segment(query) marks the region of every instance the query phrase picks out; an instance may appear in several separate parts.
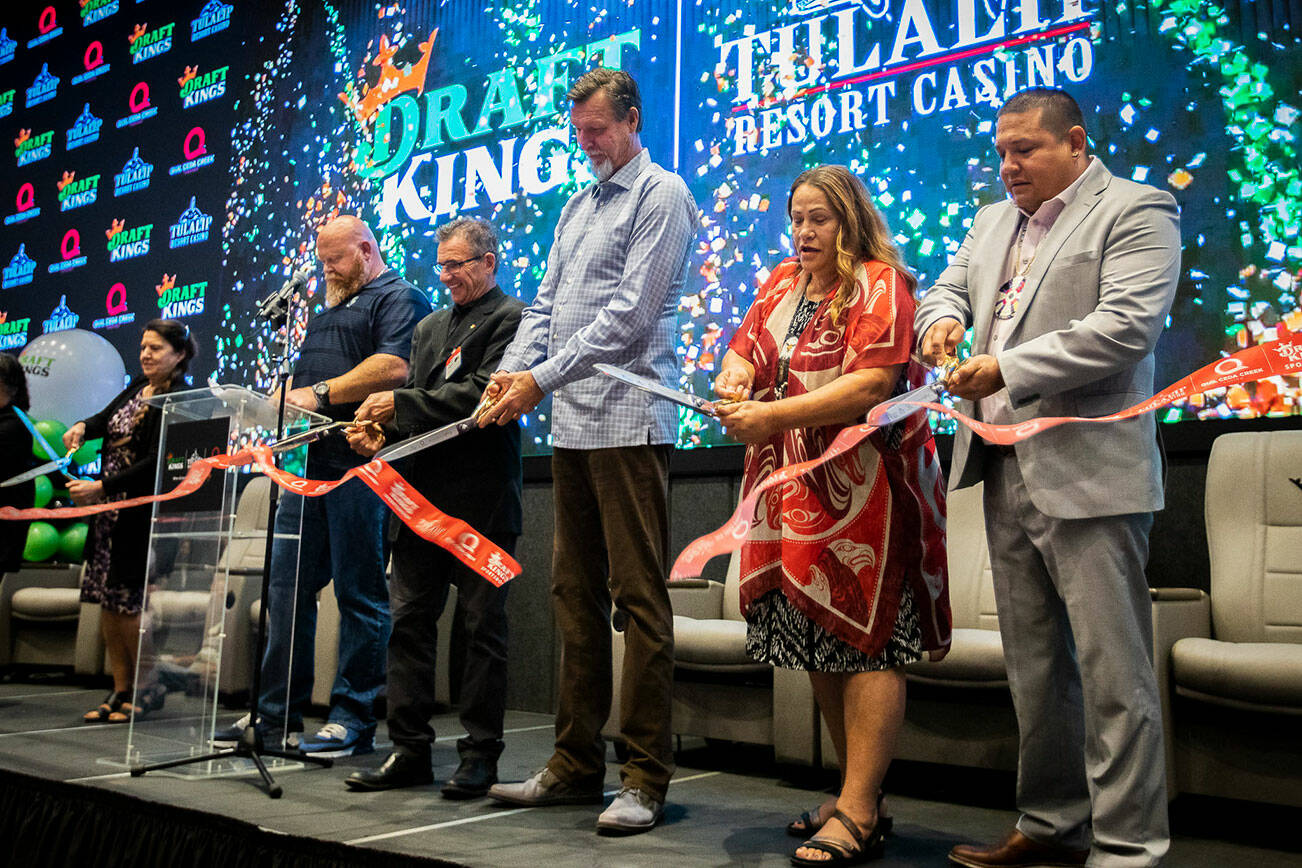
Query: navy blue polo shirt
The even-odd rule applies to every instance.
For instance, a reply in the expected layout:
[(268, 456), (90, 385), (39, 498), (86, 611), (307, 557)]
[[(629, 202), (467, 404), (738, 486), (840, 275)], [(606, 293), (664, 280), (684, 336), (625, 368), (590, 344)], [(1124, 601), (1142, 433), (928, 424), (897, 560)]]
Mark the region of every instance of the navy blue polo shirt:
[[(403, 279), (394, 269), (387, 269), (343, 303), (333, 308), (326, 307), (309, 320), (293, 375), (293, 387), (309, 387), (318, 382), (342, 375), (376, 353), (395, 355), (409, 361), (412, 336), (416, 324), (432, 311), (427, 295)], [(331, 470), (341, 470), (362, 464), (366, 460), (350, 449), (341, 435), (331, 435), (309, 446), (309, 476), (329, 479)], [(323, 412), (334, 421), (352, 420), (361, 402), (331, 403)]]

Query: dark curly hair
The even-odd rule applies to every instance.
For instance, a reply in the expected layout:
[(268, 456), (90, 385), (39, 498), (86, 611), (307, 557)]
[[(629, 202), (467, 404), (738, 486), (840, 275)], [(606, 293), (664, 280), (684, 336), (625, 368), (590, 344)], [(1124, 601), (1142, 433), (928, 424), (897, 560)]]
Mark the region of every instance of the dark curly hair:
[(24, 411), (28, 410), (30, 406), (30, 401), (24, 369), (14, 356), (4, 353), (0, 353), (0, 385), (9, 391), (11, 395), (10, 404)]

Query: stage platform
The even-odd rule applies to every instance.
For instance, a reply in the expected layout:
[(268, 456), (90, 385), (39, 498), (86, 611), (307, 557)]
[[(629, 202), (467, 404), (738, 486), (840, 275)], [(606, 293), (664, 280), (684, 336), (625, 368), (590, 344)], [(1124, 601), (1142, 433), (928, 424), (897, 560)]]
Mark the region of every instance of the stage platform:
[[(349, 792), (342, 781), (351, 771), (378, 764), (387, 752), (337, 760), (333, 768), (277, 772), (284, 794), (280, 800), (268, 799), (254, 775), (216, 779), (184, 779), (159, 771), (137, 779), (102, 759), (122, 760), (127, 737), (126, 726), (80, 724), (80, 715), (99, 701), (104, 690), (45, 680), (0, 685), (0, 850), (12, 849), (14, 865), (272, 865), (281, 866), (372, 865), (393, 868), (423, 864), (479, 866), (784, 866), (797, 843), (782, 832), (785, 824), (820, 801), (833, 781), (828, 775), (775, 768), (768, 750), (684, 740), (663, 827), (628, 839), (595, 835), (596, 806), (511, 810), (485, 800), (454, 802), (441, 799), (438, 785), (456, 765), (455, 741), (462, 733), (454, 714), (438, 718), (434, 786), (364, 794)], [(954, 843), (998, 838), (1014, 820), (1012, 776), (900, 763), (887, 779), (888, 807), (896, 822), (882, 866), (943, 866)], [(1172, 807), (1176, 836), (1167, 865), (1192, 868), (1263, 868), (1300, 864), (1295, 825), (1283, 809), (1206, 799), (1180, 799)], [(549, 715), (509, 712), (507, 746), (499, 767), (504, 779), (521, 779), (542, 765), (551, 750), (552, 727)], [(613, 757), (607, 781), (611, 795), (619, 784)], [(161, 713), (185, 714), (180, 697)], [(186, 858), (169, 858), (169, 847)]]

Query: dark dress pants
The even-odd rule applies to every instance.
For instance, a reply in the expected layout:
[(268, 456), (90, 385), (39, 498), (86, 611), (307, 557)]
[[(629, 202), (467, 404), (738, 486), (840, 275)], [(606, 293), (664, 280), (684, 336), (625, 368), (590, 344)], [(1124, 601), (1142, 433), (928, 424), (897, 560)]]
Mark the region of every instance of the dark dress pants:
[[(437, 623), (445, 607), (450, 586), (457, 586), (457, 614), (462, 622), (466, 644), (460, 694), (460, 721), (468, 734), (457, 742), (460, 757), (483, 757), (494, 760), (501, 754), (506, 691), (508, 634), (506, 600), (508, 586), (496, 587), (444, 550), (424, 540), (402, 526), (393, 547), (393, 570), (390, 585), (391, 633), (388, 646), (388, 672), (387, 689), (389, 734), (399, 752), (428, 760), (435, 735), (429, 721), (435, 710)], [(510, 555), (514, 551), (516, 535), (494, 534), (492, 540)]]
[(674, 770), (670, 717), (674, 659), (672, 617), (666, 582), (668, 539), (667, 513), (669, 444), (584, 450), (554, 449), (552, 464), (555, 496), (555, 542), (552, 573), (552, 594), (562, 647), (555, 753), (547, 765), (557, 777), (580, 786), (603, 781), (605, 770), (605, 747), (600, 732), (610, 713), (612, 695), (611, 603), (627, 615), (619, 727), (630, 754), (620, 774), (623, 786), (642, 789), (662, 802)]

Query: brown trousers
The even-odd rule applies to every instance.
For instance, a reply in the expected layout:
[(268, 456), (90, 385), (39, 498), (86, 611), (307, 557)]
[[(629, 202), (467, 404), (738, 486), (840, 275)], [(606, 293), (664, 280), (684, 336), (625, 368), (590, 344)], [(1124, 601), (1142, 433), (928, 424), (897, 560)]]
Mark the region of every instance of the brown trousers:
[(547, 765), (558, 778), (579, 785), (602, 782), (605, 771), (605, 744), (600, 734), (611, 709), (611, 603), (627, 615), (619, 725), (630, 754), (621, 771), (621, 785), (641, 789), (663, 802), (674, 769), (670, 720), (674, 657), (672, 615), (666, 584), (668, 467), (671, 445), (650, 445), (587, 450), (555, 449), (552, 462), (555, 497), (555, 539), (552, 572), (552, 594), (562, 647), (555, 753)]

